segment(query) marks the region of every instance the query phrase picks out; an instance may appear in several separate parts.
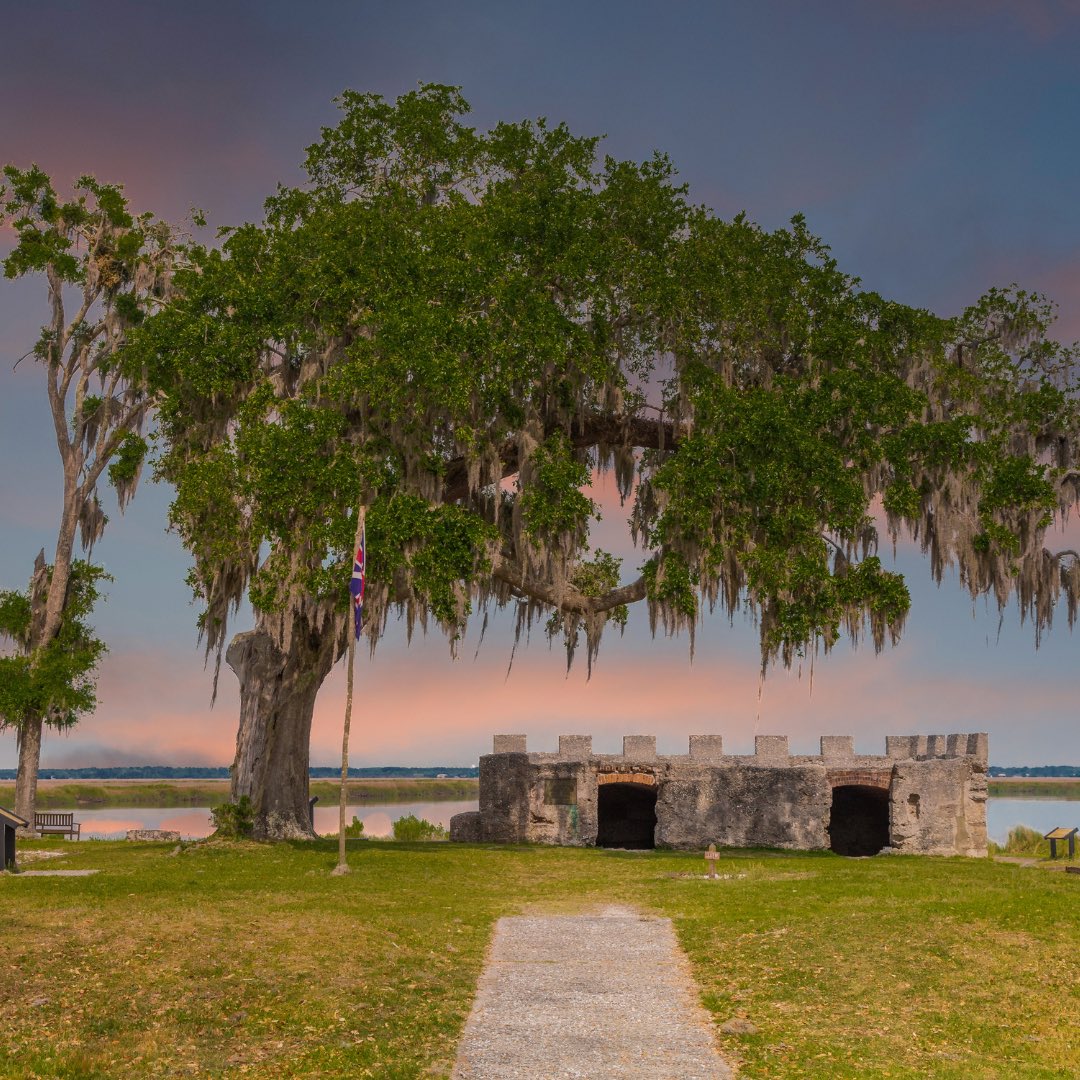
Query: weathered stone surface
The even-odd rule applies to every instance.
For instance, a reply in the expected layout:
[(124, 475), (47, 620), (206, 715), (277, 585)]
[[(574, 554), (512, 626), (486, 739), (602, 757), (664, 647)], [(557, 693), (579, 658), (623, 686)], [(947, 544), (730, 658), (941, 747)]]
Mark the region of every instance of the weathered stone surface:
[(820, 736), (820, 753), (823, 759), (844, 759), (853, 757), (854, 753), (853, 740), (852, 736)]
[(514, 752), (482, 756), (480, 760), (480, 809), (483, 840), (491, 842), (522, 842), (528, 839), (527, 829), (530, 771), (528, 754)]
[(788, 736), (756, 736), (755, 741), (755, 759), (760, 764), (778, 764), (786, 762), (789, 756)]
[[(657, 756), (653, 736), (626, 736), (623, 755), (593, 755), (590, 736), (559, 736), (559, 754), (505, 750), (480, 759), (480, 810), (454, 819), (450, 839), (496, 842), (530, 842), (565, 845), (654, 846), (702, 851), (708, 844), (834, 850), (844, 854), (872, 854), (881, 849), (932, 854), (986, 855), (985, 815), (987, 743), (985, 734), (889, 736), (885, 756), (855, 754), (851, 736), (823, 736), (820, 756), (789, 757), (786, 736), (758, 736), (753, 757), (725, 755), (719, 735), (691, 736), (689, 756)], [(525, 736), (501, 736), (495, 745), (524, 748)]]
[(709, 843), (732, 847), (760, 846), (804, 849), (827, 848), (829, 843), (827, 831), (831, 793), (823, 766), (769, 767), (736, 764), (703, 768), (677, 768), (661, 787), (657, 803), (657, 846), (685, 849), (702, 849)]
[(450, 827), (449, 836), (451, 841), (466, 842), (480, 842), (483, 838), (480, 811), (471, 811), (452, 816), (450, 820)]
[(890, 789), (890, 842), (892, 847), (901, 852), (950, 855), (985, 855), (987, 850), (985, 811), (987, 784), (985, 770), (968, 758), (896, 762)]
[(704, 735), (690, 735), (689, 740), (689, 749), (691, 758), (706, 762), (715, 762), (723, 759), (723, 740), (721, 735), (708, 734)]
[(631, 760), (650, 761), (656, 759), (656, 736), (650, 735), (628, 735), (623, 738), (623, 756)]
[(126, 839), (134, 841), (161, 841), (178, 842), (181, 834), (177, 831), (150, 829), (132, 829), (126, 831)]
[(577, 759), (586, 759), (592, 754), (592, 736), (572, 735), (559, 735), (559, 756), (564, 758)]

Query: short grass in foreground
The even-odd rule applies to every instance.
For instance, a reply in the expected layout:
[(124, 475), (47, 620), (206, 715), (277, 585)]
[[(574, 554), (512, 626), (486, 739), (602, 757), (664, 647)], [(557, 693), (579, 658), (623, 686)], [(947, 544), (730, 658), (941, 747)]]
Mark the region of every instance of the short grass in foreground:
[(559, 912), (618, 902), (672, 917), (708, 1007), (720, 1023), (737, 1014), (753, 1020), (757, 1034), (718, 1037), (746, 1077), (1004, 1077), (1074, 1077), (1080, 1061), (1080, 877), (977, 860), (900, 857), (848, 860), (824, 853), (723, 852), (717, 881), (703, 880), (704, 861), (692, 854), (360, 841), (349, 843), (350, 876), (332, 878), (336, 842), (266, 845), (214, 842), (183, 846), (98, 842), (64, 845), (65, 856), (36, 866), (101, 868), (96, 876), (79, 878), (0, 877), (0, 937), (6, 952), (0, 976), (0, 1076), (85, 1078), (138, 1076), (417, 1077), (448, 1075), (496, 917), (523, 911)]

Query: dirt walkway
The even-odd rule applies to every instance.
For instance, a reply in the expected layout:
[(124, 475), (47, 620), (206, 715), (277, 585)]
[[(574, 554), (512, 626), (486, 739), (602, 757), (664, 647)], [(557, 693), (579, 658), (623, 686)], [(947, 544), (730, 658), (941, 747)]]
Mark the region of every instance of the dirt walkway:
[(648, 917), (617, 907), (590, 915), (503, 918), (497, 923), (491, 951), (461, 1043), (453, 1076), (459, 1080), (561, 1080), (565, 1078), (649, 1078), (653, 1080), (724, 1080), (734, 1075), (715, 1049), (710, 1023), (668, 919)]

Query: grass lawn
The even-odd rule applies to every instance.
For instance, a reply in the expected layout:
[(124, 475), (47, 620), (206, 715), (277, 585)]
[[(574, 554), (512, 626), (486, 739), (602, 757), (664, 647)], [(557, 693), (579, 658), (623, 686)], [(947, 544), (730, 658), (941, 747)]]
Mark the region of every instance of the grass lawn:
[(887, 856), (849, 861), (826, 853), (724, 852), (718, 881), (703, 881), (700, 855), (547, 848), (350, 841), (351, 875), (331, 878), (337, 842), (264, 845), (215, 842), (174, 846), (123, 842), (37, 841), (20, 845), (20, 851), (63, 850), (64, 857), (23, 864), (28, 868), (101, 868), (94, 877), (0, 877), (0, 1077), (423, 1077), (448, 1075), (495, 918), (506, 913), (575, 911), (614, 901), (671, 917), (717, 1026), (736, 1014), (753, 1020), (758, 1033), (717, 1037), (746, 1077), (1003, 1077), (1068, 1077), (1080, 1074), (1080, 876), (975, 860)]

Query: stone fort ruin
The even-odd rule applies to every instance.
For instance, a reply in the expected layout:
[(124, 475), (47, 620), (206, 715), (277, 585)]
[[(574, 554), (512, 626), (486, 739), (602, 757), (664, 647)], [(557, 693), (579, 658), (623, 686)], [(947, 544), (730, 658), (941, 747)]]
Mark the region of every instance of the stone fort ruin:
[(691, 735), (688, 755), (657, 755), (655, 736), (624, 736), (622, 755), (593, 754), (591, 736), (560, 735), (558, 753), (527, 752), (526, 735), (495, 735), (493, 753), (480, 758), (480, 810), (455, 816), (451, 823), (451, 840), (635, 848), (703, 849), (706, 845), (831, 850), (844, 855), (872, 855), (886, 848), (905, 853), (986, 856), (987, 734), (887, 736), (884, 756), (855, 754), (851, 736), (822, 736), (819, 755), (790, 755), (786, 736), (757, 736), (754, 755), (725, 755), (721, 735)]

